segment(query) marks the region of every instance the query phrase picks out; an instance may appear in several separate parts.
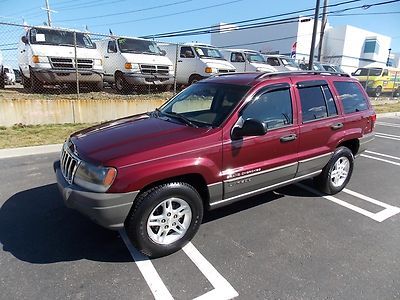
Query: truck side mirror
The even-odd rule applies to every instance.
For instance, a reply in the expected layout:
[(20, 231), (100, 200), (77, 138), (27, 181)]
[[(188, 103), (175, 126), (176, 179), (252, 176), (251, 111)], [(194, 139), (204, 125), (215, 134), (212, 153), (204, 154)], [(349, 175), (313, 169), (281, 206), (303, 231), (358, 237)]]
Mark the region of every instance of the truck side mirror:
[(245, 136), (260, 136), (265, 135), (267, 131), (266, 127), (264, 123), (258, 120), (254, 119), (249, 119), (245, 120), (241, 128), (235, 126), (232, 131), (231, 135), (232, 139), (239, 139)]
[(160, 55), (165, 56), (166, 55), (166, 51), (165, 50), (161, 50), (160, 53)]
[(22, 36), (21, 39), (21, 40), (24, 44), (28, 44), (28, 40), (26, 36)]
[(355, 76), (355, 72), (353, 72), (352, 71), (351, 76)]

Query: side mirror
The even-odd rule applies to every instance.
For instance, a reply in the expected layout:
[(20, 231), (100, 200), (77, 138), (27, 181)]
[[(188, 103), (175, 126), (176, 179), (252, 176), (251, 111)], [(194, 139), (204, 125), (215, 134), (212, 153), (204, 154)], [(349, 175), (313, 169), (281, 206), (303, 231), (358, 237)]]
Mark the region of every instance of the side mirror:
[(261, 136), (266, 134), (267, 130), (265, 124), (258, 120), (254, 119), (249, 119), (245, 120), (241, 128), (236, 126), (233, 128), (231, 136), (232, 136), (232, 139), (239, 139), (245, 136)]
[(21, 40), (24, 44), (28, 44), (28, 40), (26, 36), (22, 36), (21, 39)]
[(160, 55), (165, 56), (166, 55), (166, 51), (165, 50), (161, 50), (160, 53)]
[(355, 72), (353, 72), (352, 71), (351, 76), (355, 76)]

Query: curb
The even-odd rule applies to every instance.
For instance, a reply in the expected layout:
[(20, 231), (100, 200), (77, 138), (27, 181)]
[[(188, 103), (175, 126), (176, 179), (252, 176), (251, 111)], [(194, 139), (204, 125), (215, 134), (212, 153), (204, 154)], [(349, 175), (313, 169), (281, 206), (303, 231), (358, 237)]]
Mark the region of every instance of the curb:
[(51, 153), (60, 152), (62, 147), (62, 144), (52, 144), (50, 145), (32, 146), (28, 147), (12, 148), (0, 149), (0, 159), (20, 157), (30, 155), (46, 154)]
[(400, 116), (400, 112), (390, 112), (386, 113), (381, 113), (377, 114), (377, 116), (378, 118), (387, 117)]

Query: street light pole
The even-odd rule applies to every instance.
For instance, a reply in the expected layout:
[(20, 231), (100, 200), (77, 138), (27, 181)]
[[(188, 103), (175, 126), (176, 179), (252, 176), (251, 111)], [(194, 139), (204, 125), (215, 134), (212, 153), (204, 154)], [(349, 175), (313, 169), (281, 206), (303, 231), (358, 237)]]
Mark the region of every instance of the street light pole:
[(319, 14), (320, 0), (316, 0), (316, 4), (315, 11), (314, 20), (312, 37), (310, 53), (309, 64), (308, 69), (311, 70), (313, 69), (314, 54), (314, 50), (315, 46), (316, 38), (318, 23)]
[(319, 43), (318, 50), (318, 55), (317, 57), (318, 61), (321, 61), (322, 51), (322, 49), (324, 34), (327, 21), (327, 10), (328, 0), (324, 0), (322, 16), (321, 26)]
[(386, 66), (389, 66), (390, 60), (391, 49), (392, 50), (391, 48), (388, 49), (389, 53), (388, 51), (388, 56), (386, 64)]

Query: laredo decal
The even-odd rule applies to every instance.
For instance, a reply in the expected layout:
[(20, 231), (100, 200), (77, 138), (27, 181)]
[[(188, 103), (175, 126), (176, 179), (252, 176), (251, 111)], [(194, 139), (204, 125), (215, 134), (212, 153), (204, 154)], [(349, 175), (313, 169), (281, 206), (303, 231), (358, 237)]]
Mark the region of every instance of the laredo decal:
[(228, 172), (227, 177), (226, 179), (230, 179), (243, 176), (255, 173), (261, 171), (261, 168), (257, 168), (257, 169), (250, 170), (236, 173), (230, 174)]
[(245, 179), (239, 180), (229, 183), (229, 185), (227, 186), (232, 187), (236, 185), (248, 183), (252, 181), (252, 179), (251, 178), (247, 178)]

